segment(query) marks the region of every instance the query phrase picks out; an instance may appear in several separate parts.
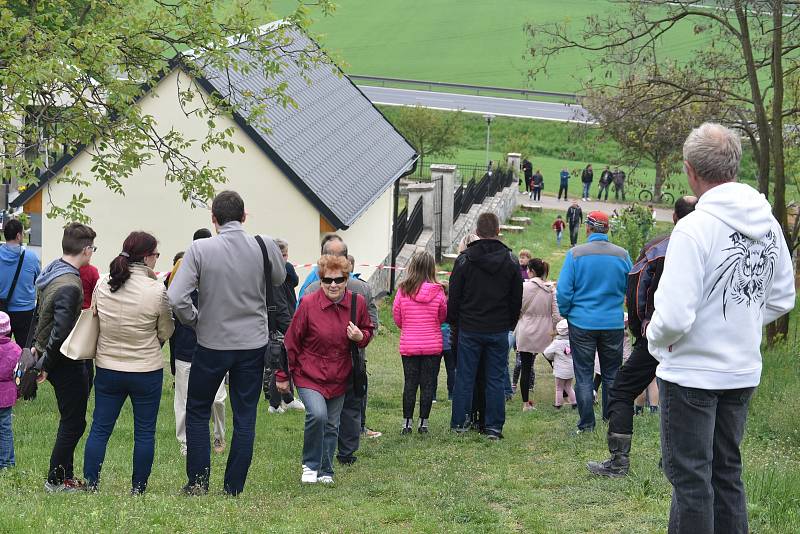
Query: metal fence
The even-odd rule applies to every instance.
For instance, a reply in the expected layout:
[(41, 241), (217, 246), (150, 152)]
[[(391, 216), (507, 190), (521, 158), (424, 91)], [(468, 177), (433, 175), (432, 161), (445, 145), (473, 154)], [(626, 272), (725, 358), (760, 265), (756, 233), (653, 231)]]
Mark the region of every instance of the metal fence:
[(388, 84), (395, 85), (411, 85), (424, 88), (430, 91), (437, 89), (456, 89), (460, 92), (466, 90), (480, 95), (482, 90), (484, 94), (501, 94), (509, 96), (523, 97), (527, 100), (531, 97), (557, 98), (573, 103), (577, 102), (577, 95), (573, 93), (567, 93), (535, 90), (465, 84), (445, 82), (440, 82), (410, 79), (357, 75), (351, 75), (347, 75), (354, 83), (364, 82), (368, 85), (377, 85), (384, 86)]
[(488, 197), (494, 196), (503, 189), (512, 185), (514, 181), (514, 173), (510, 170), (501, 170), (490, 173), (485, 173), (480, 180), (470, 179), (466, 185), (462, 184), (455, 190), (454, 195), (453, 223), (461, 213), (467, 213), (474, 204), (481, 204)]
[(397, 256), (405, 244), (414, 244), (419, 238), (423, 229), (423, 217), (422, 198), (420, 198), (409, 215), (408, 206), (404, 207), (398, 214), (394, 227), (393, 251)]
[[(477, 180), (487, 172), (487, 165), (483, 163), (449, 163), (437, 161), (436, 164), (453, 165), (457, 167), (458, 179), (462, 184), (472, 179)], [(417, 170), (413, 177), (421, 181), (427, 181), (431, 179), (430, 165), (425, 165), (421, 163), (417, 166)]]

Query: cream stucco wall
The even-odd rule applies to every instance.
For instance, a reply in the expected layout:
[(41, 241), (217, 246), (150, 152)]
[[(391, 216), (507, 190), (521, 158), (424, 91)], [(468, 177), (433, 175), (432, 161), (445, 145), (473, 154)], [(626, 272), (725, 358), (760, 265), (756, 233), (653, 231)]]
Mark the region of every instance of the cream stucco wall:
[(375, 267), (362, 267), (357, 264), (368, 264), (372, 266), (381, 264), (389, 253), (390, 249), (392, 222), (392, 207), (393, 189), (391, 186), (348, 230), (339, 232), (347, 244), (350, 254), (354, 256), (357, 265), (356, 272), (360, 272), (362, 279), (368, 280), (374, 271)]
[[(125, 196), (113, 193), (101, 183), (94, 182), (91, 170), (91, 157), (84, 152), (71, 162), (70, 168), (93, 184), (79, 190), (92, 200), (86, 210), (98, 235), (96, 243), (98, 247), (93, 263), (103, 272), (121, 249), (122, 242), (131, 230), (144, 230), (152, 233), (159, 239), (161, 256), (156, 270), (169, 270), (173, 254), (187, 247), (195, 230), (202, 227), (212, 229), (210, 210), (202, 208), (191, 208), (191, 204), (182, 202), (177, 185), (164, 182), (165, 168), (158, 158), (135, 172), (132, 177), (124, 182)], [(290, 244), (290, 260), (297, 262), (317, 260), (319, 247), (319, 216), (317, 211), (250, 138), (229, 119), (220, 118), (216, 120), (218, 128), (236, 127), (232, 142), (245, 147), (245, 154), (217, 149), (205, 154), (196, 146), (193, 156), (201, 160), (209, 160), (215, 166), (224, 166), (227, 183), (218, 185), (217, 190), (234, 189), (243, 196), (248, 217), (245, 226), (250, 233), (262, 233), (286, 239)], [(205, 120), (194, 116), (186, 117), (179, 105), (176, 88), (178, 72), (173, 72), (158, 85), (152, 94), (140, 101), (144, 113), (154, 116), (162, 133), (173, 127), (189, 138), (202, 139), (207, 129)], [(367, 213), (353, 230), (354, 249), (357, 254), (362, 249), (361, 241), (368, 243), (364, 256), (375, 257), (378, 246), (370, 241), (383, 241), (384, 250), (388, 250), (385, 228), (390, 218), (391, 206), (382, 198)], [(60, 244), (64, 221), (44, 218), (42, 232), (42, 259), (45, 264), (61, 255)], [(64, 206), (79, 189), (73, 184), (52, 182), (44, 192), (44, 211), (49, 209), (48, 202)], [(385, 210), (387, 222), (371, 212), (377, 209)], [(368, 220), (373, 221), (375, 233), (370, 232)], [(185, 82), (188, 76), (181, 74), (180, 79)]]

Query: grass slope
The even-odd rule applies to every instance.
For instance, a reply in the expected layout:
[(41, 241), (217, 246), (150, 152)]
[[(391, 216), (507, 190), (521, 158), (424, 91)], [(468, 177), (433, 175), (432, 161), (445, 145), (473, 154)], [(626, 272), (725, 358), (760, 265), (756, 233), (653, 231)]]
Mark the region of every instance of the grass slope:
[[(156, 456), (148, 494), (134, 499), (128, 495), (133, 441), (131, 406), (126, 405), (109, 444), (100, 492), (95, 495), (45, 495), (42, 486), (57, 423), (57, 413), (51, 386), (44, 385), (36, 402), (19, 404), (15, 409), (17, 468), (0, 473), (0, 532), (36, 532), (61, 530), (111, 532), (432, 532), (564, 532), (665, 532), (671, 490), (659, 470), (658, 416), (647, 415), (636, 419), (631, 476), (621, 481), (590, 477), (584, 462), (606, 456), (603, 424), (596, 434), (577, 438), (572, 434), (578, 417), (572, 410), (554, 411), (552, 372), (539, 358), (534, 396), (538, 411), (522, 414), (519, 396), (509, 403), (504, 441), (492, 444), (474, 434), (460, 438), (448, 432), (450, 404), (442, 400), (433, 407), (430, 435), (400, 436), (402, 373), (397, 347), (399, 333), (391, 321), (388, 305), (381, 305), (382, 327), (369, 349), (370, 373), (369, 425), (384, 432), (382, 439), (364, 441), (358, 463), (349, 468), (337, 467), (335, 487), (304, 487), (299, 484), (303, 414), (267, 415), (265, 402), (260, 405), (254, 458), (245, 493), (235, 500), (220, 495), (225, 456), (213, 456), (211, 495), (188, 499), (177, 494), (185, 479), (185, 465), (174, 436), (171, 377), (166, 376), (157, 433)], [(796, 394), (800, 381), (795, 348), (783, 347), (765, 353), (764, 378), (753, 402), (744, 447), (745, 475), (753, 533), (792, 533), (800, 530), (800, 399)], [(555, 250), (549, 225), (555, 213), (535, 214), (529, 231), (508, 240), (515, 250), (524, 245), (551, 261), (553, 274), (558, 272), (564, 250)], [(76, 474), (81, 472), (84, 437), (76, 452)], [(440, 375), (439, 399), (445, 398), (444, 370)], [(232, 431), (229, 411), (228, 440)]]
[[(523, 31), (524, 23), (566, 22), (574, 32), (581, 31), (585, 17), (604, 14), (619, 7), (606, 0), (506, 0), (502, 2), (488, 2), (483, 0), (339, 0), (336, 13), (330, 18), (318, 16), (313, 27), (314, 32), (323, 34), (323, 44), (344, 61), (346, 73), (521, 88), (528, 87), (543, 90), (574, 92), (579, 86), (577, 81), (589, 72), (586, 58), (581, 52), (564, 52), (545, 75), (530, 83), (527, 78), (530, 62), (526, 55), (527, 39)], [(692, 51), (707, 44), (705, 36), (695, 36), (689, 24), (683, 24), (659, 44), (660, 56), (681, 59), (689, 56)], [(278, 16), (287, 13), (296, 5), (296, 0), (276, 0), (272, 8)]]

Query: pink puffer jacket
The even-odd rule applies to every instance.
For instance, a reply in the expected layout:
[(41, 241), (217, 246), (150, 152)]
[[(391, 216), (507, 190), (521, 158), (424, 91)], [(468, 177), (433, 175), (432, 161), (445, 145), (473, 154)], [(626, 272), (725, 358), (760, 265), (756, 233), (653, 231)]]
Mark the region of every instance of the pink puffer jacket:
[(427, 355), (439, 355), (442, 351), (442, 337), (440, 325), (446, 320), (447, 312), (447, 300), (441, 284), (424, 282), (415, 296), (409, 296), (399, 289), (393, 305), (393, 313), (394, 321), (401, 330), (400, 345), (400, 353), (404, 356)]

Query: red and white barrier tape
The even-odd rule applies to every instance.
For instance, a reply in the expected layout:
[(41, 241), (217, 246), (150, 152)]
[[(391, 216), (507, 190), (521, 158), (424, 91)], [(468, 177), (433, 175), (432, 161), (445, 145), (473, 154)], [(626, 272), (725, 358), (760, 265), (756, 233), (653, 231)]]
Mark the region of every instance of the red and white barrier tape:
[[(401, 271), (407, 269), (404, 267), (393, 267), (389, 265), (381, 264), (376, 265), (363, 263), (361, 264), (356, 264), (357, 267), (372, 267), (378, 270), (394, 270)], [(317, 263), (308, 263), (304, 264), (292, 264), (296, 269), (311, 268), (317, 265)], [(449, 271), (439, 271), (435, 274), (440, 275), (449, 275), (452, 273)]]

